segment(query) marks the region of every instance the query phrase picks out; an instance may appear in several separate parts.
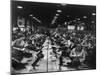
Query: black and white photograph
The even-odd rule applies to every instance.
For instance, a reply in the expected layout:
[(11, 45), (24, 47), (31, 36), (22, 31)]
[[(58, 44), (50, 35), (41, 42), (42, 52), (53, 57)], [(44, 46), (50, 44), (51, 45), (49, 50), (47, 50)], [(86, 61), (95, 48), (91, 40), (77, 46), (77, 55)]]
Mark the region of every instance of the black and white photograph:
[(41, 73), (60, 72), (74, 71), (85, 70), (91, 70), (96, 69), (96, 6), (94, 5), (87, 5), (75, 4), (59, 3), (39, 2), (27, 1), (23, 1), (11, 0), (11, 67), (11, 73), (14, 74), (28, 74)]

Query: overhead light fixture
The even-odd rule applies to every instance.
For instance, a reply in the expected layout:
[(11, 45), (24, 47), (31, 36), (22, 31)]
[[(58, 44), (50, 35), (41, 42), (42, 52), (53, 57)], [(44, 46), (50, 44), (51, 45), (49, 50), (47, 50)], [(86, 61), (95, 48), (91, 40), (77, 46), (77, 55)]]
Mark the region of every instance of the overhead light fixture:
[(97, 15), (95, 14), (97, 13), (92, 13), (93, 16)]
[(67, 22), (63, 23), (66, 25), (67, 25)]
[(57, 12), (63, 12), (61, 10), (57, 10)]
[(17, 6), (18, 9), (23, 9), (23, 7), (21, 6)]
[(56, 16), (59, 16), (59, 14), (56, 14)]
[(32, 17), (33, 15), (32, 14), (28, 15)]
[(87, 16), (83, 16), (83, 18), (87, 18)]

